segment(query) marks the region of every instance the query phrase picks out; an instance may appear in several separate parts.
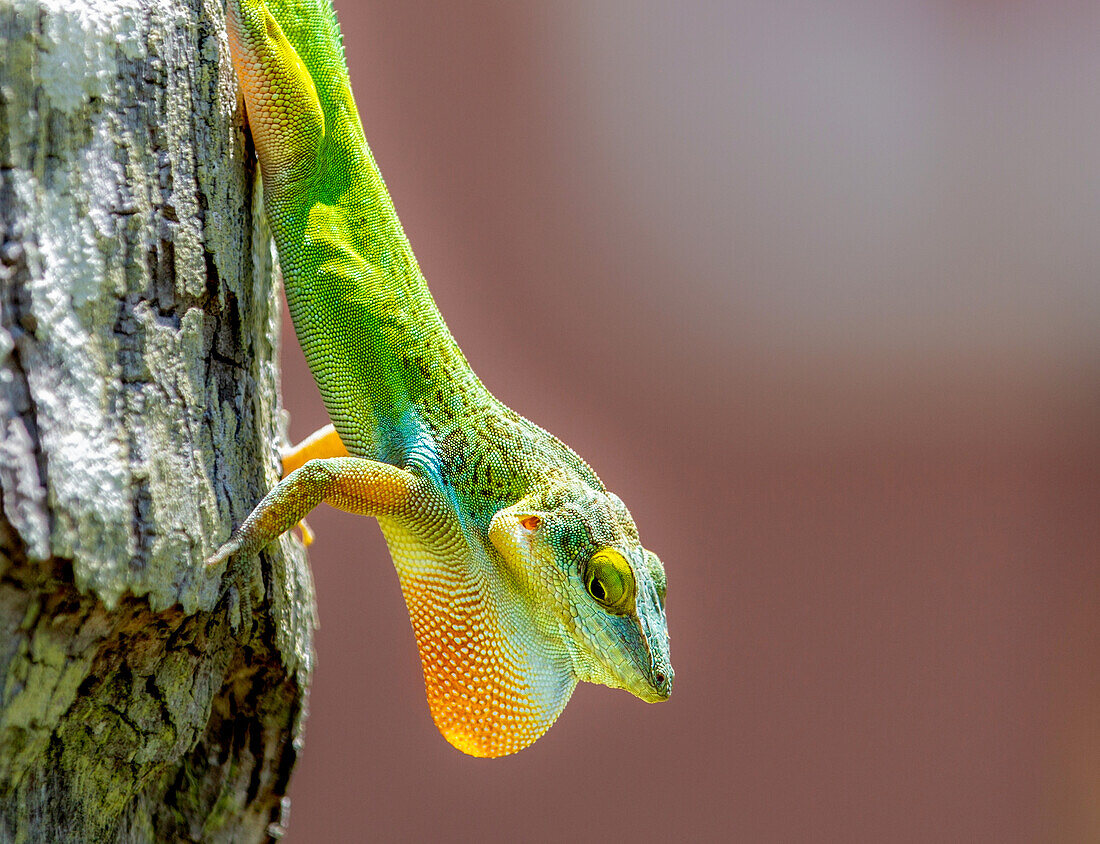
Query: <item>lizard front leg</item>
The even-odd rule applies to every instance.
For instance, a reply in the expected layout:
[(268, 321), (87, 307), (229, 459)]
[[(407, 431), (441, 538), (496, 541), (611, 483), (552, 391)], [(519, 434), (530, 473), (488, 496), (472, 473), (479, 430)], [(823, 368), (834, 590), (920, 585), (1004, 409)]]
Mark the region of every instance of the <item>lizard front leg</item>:
[(233, 555), (253, 556), (283, 533), (296, 525), (322, 501), (354, 514), (378, 517), (398, 517), (429, 504), (433, 496), (430, 486), (411, 472), (385, 463), (350, 456), (310, 460), (287, 476), (266, 495), (224, 545), (205, 562), (208, 567), (219, 565)]
[[(312, 459), (339, 457), (346, 457), (350, 455), (334, 427), (331, 423), (319, 429), (295, 446), (282, 452), (282, 468), (284, 477), (296, 470)], [(308, 547), (313, 543), (316, 535), (304, 519), (297, 524), (303, 544)]]

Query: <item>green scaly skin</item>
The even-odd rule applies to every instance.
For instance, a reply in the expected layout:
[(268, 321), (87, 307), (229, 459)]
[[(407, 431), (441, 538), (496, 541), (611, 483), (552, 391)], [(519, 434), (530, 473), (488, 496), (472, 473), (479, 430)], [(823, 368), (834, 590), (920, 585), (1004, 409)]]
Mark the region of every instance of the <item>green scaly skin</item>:
[(227, 15), (231, 48), (263, 177), (265, 209), (275, 240), (295, 330), (346, 454), (336, 451), (305, 463), (274, 488), (208, 563), (213, 567), (235, 554), (253, 555), (322, 502), (378, 519), (389, 544), (418, 642), (430, 709), (440, 731), (456, 747), (475, 756), (500, 756), (522, 749), (544, 733), (562, 711), (578, 679), (626, 689), (648, 702), (668, 699), (672, 681), (664, 606), (665, 576), (659, 559), (641, 545), (626, 507), (571, 448), (494, 399), (472, 372), (432, 300), (365, 140), (348, 82), (338, 25), (327, 0), (229, 0)]

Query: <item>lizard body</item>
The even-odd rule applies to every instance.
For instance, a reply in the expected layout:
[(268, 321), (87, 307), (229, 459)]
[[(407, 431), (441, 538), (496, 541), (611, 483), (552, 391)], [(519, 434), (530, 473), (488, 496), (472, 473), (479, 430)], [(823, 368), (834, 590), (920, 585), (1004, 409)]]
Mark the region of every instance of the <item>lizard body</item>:
[(265, 211), (272, 229), (295, 330), (335, 429), (318, 433), (287, 459), (288, 473), (209, 561), (212, 566), (235, 554), (254, 554), (322, 502), (379, 519), (396, 567), (419, 649), (432, 718), (449, 742), (473, 756), (499, 756), (517, 751), (540, 737), (562, 711), (578, 679), (624, 688), (649, 702), (668, 698), (672, 680), (664, 606), (665, 575), (658, 557), (642, 547), (628, 510), (573, 450), (493, 397), (468, 366), (428, 291), (364, 137), (348, 81), (340, 34), (329, 0), (228, 0), (227, 29), (263, 179)]

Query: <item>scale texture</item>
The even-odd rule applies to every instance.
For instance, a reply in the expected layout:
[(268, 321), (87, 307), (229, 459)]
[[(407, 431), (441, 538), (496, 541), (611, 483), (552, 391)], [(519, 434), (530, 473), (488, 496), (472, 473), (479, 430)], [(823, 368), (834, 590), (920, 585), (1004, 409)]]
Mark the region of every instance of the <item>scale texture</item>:
[(363, 134), (349, 85), (338, 26), (328, 0), (230, 0), (227, 17), (231, 49), (263, 178), (265, 211), (275, 240), (294, 327), (335, 429), (320, 432), (287, 458), (290, 474), (268, 494), (210, 563), (255, 552), (295, 524), (321, 501), (379, 520), (397, 569), (422, 661), (428, 702), (437, 727), (452, 744), (471, 755), (498, 756), (518, 751), (542, 735), (559, 715), (579, 679), (626, 689), (648, 702), (667, 699), (672, 681), (664, 607), (665, 575), (659, 559), (641, 545), (631, 515), (584, 461), (562, 442), (497, 401), (471, 371), (430, 295)]

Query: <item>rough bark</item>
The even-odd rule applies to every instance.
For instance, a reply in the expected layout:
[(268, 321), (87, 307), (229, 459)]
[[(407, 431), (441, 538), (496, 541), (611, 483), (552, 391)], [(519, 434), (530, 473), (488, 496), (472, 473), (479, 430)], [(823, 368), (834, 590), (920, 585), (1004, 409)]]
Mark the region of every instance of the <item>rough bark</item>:
[(285, 820), (287, 781), (296, 756), (310, 669), (314, 595), (303, 555), (294, 540), (212, 578), (201, 564), (276, 477), (281, 424), (276, 357), (279, 306), (273, 291), (269, 237), (253, 224), (253, 183), (218, 0), (0, 0), (0, 549), (0, 841), (255, 841), (278, 835)]

